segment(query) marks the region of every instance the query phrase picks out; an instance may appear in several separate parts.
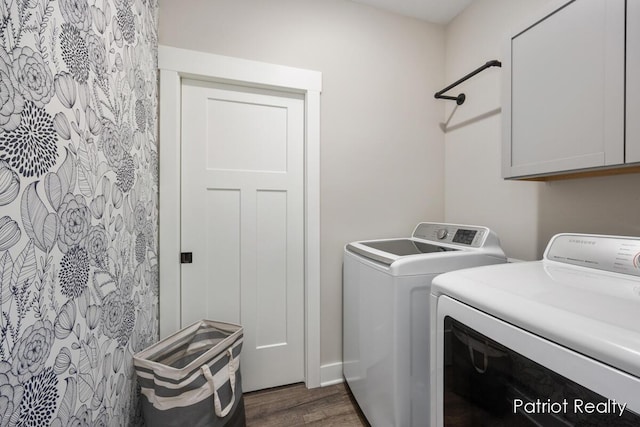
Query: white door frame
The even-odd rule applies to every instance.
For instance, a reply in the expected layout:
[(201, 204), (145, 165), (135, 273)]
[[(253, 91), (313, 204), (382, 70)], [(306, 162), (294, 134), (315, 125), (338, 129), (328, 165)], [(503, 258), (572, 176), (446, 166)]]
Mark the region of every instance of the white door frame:
[(320, 387), (320, 204), (319, 169), (320, 155), (320, 99), (322, 76), (320, 72), (264, 63), (165, 46), (158, 46), (158, 64), (160, 77), (159, 124), (159, 164), (160, 170), (159, 221), (160, 251), (159, 255), (160, 297), (160, 337), (164, 338), (180, 328), (180, 265), (179, 260), (181, 219), (180, 215), (181, 185), (181, 79), (187, 78), (279, 90), (303, 94), (305, 99), (305, 156), (304, 163), (305, 175), (304, 198), (305, 234), (304, 274), (305, 298), (305, 381), (308, 388)]

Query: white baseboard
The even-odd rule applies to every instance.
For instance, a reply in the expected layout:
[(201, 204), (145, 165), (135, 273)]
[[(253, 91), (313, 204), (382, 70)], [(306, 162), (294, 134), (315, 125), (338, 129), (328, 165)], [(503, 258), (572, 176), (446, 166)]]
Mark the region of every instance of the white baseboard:
[(322, 365), (321, 368), (320, 377), (321, 387), (342, 383), (343, 381), (343, 373), (342, 362), (330, 363), (332, 364)]

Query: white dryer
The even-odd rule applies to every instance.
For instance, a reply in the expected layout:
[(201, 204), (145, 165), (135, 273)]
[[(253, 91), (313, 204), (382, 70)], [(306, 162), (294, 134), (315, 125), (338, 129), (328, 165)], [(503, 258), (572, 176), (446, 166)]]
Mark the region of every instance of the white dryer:
[(495, 233), (485, 227), (434, 223), (419, 223), (410, 238), (362, 241), (347, 244), (344, 251), (343, 297), (343, 373), (354, 397), (372, 427), (392, 427), (427, 426), (429, 418), (429, 293), (432, 279), (439, 274), (458, 269), (507, 262)]
[(431, 290), (432, 336), (432, 427), (447, 425), (454, 421), (459, 426), (494, 425), (545, 426), (640, 426), (640, 238), (581, 234), (558, 234), (548, 243), (543, 260), (477, 268), (444, 274), (435, 279)]

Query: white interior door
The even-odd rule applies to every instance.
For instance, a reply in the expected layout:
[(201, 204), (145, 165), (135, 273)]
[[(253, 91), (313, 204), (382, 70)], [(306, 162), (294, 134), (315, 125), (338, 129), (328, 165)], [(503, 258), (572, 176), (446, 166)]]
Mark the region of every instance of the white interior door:
[(183, 326), (203, 318), (241, 323), (245, 330), (245, 339), (241, 357), (243, 389), (247, 391), (287, 384), (304, 380), (304, 103), (303, 96), (252, 88), (191, 80), (182, 80), (181, 214), (181, 251), (193, 253), (191, 264), (181, 264), (181, 322)]

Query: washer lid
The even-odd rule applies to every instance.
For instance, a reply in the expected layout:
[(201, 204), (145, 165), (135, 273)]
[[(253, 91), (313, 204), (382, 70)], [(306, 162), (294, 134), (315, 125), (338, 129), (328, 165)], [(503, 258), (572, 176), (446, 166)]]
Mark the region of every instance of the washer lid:
[(366, 246), (399, 256), (403, 256), (439, 252), (455, 251), (459, 249), (451, 248), (410, 239), (397, 239), (393, 240), (385, 240), (361, 242), (362, 245)]
[(410, 238), (369, 240), (350, 243), (346, 245), (346, 250), (367, 258), (389, 266), (401, 260), (412, 260), (427, 256), (441, 256), (444, 252), (458, 254), (471, 251), (479, 252), (502, 259), (506, 259), (500, 245), (499, 240), (494, 232), (485, 227), (469, 225), (424, 222), (418, 224)]
[(390, 239), (386, 240), (381, 240), (356, 242), (345, 245), (347, 250), (358, 254), (362, 256), (384, 264), (389, 266), (403, 257), (414, 255), (420, 255), (456, 251), (459, 249), (450, 248), (412, 239)]

